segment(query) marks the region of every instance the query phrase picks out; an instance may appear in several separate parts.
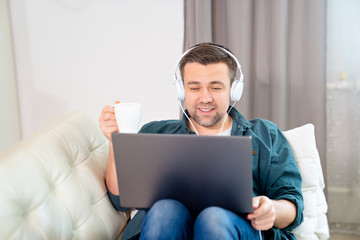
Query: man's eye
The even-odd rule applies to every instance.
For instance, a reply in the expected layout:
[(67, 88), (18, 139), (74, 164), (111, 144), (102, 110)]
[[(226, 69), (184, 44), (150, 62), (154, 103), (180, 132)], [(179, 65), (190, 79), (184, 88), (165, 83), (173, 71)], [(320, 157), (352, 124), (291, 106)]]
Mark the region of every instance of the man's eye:
[(191, 91), (195, 91), (199, 90), (199, 88), (190, 88)]
[(213, 90), (221, 90), (221, 88), (219, 86), (218, 88), (214, 87)]

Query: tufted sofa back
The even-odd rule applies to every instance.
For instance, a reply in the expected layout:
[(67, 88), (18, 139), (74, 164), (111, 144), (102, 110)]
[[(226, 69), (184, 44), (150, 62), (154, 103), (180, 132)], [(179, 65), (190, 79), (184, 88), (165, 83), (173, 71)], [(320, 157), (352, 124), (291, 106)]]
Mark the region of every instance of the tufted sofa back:
[(67, 115), (46, 129), (29, 139), (21, 142), (0, 156), (0, 239), (113, 239), (117, 238), (125, 225), (128, 217), (124, 212), (116, 212), (109, 201), (104, 184), (104, 178), (109, 146), (107, 141), (94, 121), (83, 113), (75, 112)]

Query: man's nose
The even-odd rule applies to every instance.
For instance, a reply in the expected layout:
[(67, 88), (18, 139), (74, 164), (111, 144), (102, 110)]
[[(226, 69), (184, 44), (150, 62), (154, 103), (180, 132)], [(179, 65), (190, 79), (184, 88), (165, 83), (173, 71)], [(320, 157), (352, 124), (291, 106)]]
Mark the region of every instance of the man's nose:
[(208, 103), (213, 101), (213, 99), (210, 92), (206, 89), (204, 89), (201, 93), (200, 100), (201, 102)]

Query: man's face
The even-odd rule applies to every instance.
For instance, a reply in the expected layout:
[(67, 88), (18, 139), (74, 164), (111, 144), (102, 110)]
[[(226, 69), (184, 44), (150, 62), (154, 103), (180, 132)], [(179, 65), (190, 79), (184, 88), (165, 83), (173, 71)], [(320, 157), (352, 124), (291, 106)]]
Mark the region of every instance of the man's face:
[(204, 127), (217, 127), (222, 125), (222, 121), (227, 112), (230, 101), (230, 82), (228, 66), (224, 63), (217, 63), (205, 65), (197, 63), (187, 63), (184, 68), (185, 102), (191, 118), (195, 120), (196, 123)]

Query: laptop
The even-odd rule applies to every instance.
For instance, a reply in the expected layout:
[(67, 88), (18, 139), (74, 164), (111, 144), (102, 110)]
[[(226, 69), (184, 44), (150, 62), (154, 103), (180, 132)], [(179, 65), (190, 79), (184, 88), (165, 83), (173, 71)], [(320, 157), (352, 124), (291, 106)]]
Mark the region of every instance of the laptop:
[(150, 207), (157, 201), (163, 199), (172, 199), (182, 202), (190, 211), (200, 211), (210, 206), (218, 206), (239, 213), (247, 213), (252, 212), (252, 148), (251, 137), (243, 136), (206, 136), (162, 134), (137, 134), (113, 133), (112, 137), (120, 197), (120, 203), (122, 207), (145, 209)]

